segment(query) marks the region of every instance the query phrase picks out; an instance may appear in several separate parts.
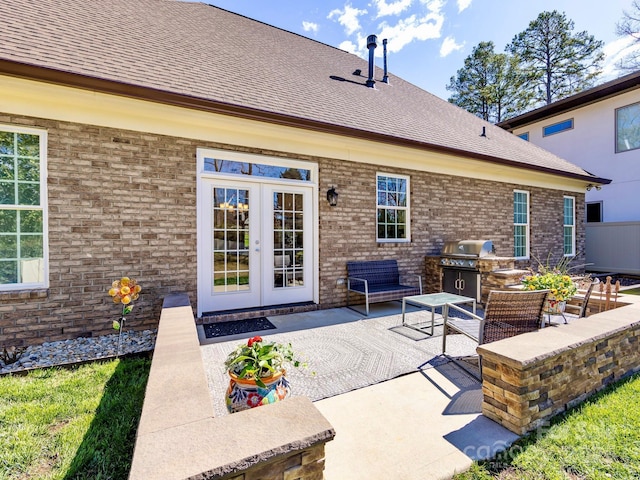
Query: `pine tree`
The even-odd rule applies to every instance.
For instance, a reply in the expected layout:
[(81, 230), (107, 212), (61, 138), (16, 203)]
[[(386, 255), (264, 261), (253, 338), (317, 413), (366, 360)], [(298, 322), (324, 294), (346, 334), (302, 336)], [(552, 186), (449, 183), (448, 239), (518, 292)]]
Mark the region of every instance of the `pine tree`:
[(464, 67), (458, 70), (456, 76), (452, 77), (446, 88), (455, 93), (447, 100), (486, 120), (496, 123), (516, 115), (525, 110), (532, 97), (531, 93), (522, 89), (525, 79), (519, 67), (516, 59), (505, 54), (495, 54), (493, 42), (480, 42), (464, 62)]
[(526, 30), (516, 35), (506, 49), (511, 54), (520, 58), (522, 68), (527, 76), (527, 89), (534, 92), (536, 101), (547, 104), (578, 92), (592, 86), (596, 78), (601, 72), (601, 66), (604, 55), (602, 51), (603, 44), (585, 31), (574, 33), (574, 22), (567, 19), (565, 14), (554, 10), (553, 12), (541, 12), (535, 21), (531, 22)]

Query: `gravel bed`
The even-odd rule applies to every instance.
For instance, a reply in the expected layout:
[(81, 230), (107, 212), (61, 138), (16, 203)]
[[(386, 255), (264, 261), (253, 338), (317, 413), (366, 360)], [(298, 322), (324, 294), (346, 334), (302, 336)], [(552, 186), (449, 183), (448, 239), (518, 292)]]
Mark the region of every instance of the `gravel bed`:
[[(30, 346), (25, 350), (16, 362), (6, 365), (0, 358), (0, 374), (23, 371), (29, 369), (84, 362), (107, 357), (115, 357), (118, 353), (118, 333), (108, 335), (88, 338), (81, 337), (76, 339), (52, 342), (46, 342), (40, 345)], [(147, 330), (143, 331), (134, 331), (122, 332), (120, 350), (120, 355), (150, 351), (154, 348), (157, 330)]]

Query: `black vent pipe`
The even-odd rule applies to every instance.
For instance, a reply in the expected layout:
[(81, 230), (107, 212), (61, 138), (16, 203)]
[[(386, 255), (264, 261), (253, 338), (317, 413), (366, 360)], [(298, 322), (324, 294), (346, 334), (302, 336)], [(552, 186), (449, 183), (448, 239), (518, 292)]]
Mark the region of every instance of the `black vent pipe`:
[(382, 81), (383, 82), (388, 84), (389, 82), (387, 66), (387, 39), (383, 39), (383, 47), (384, 73)]
[(368, 78), (366, 82), (366, 87), (374, 88), (375, 83), (374, 79), (374, 51), (377, 46), (377, 39), (376, 35), (369, 35), (367, 38), (367, 47), (369, 50), (369, 61)]

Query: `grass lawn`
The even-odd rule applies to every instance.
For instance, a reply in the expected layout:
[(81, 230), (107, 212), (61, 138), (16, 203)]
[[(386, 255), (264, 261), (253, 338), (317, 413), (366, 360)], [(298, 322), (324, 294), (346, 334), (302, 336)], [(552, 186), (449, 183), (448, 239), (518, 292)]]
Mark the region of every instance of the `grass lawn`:
[(42, 479), (101, 479), (118, 480), (127, 478), (134, 447), (135, 435), (143, 401), (151, 360), (144, 358), (127, 358), (83, 365), (73, 369), (54, 368), (34, 371), (25, 376), (6, 376), (0, 378), (0, 480)]
[(625, 294), (640, 295), (640, 287), (638, 287), (631, 289), (622, 290), (619, 292)]
[(521, 439), (500, 457), (488, 462), (475, 464), (468, 472), (455, 476), (455, 480), (486, 480), (490, 479), (511, 480), (523, 479), (544, 480), (640, 479), (640, 374), (604, 390), (573, 410), (551, 422), (551, 426)]

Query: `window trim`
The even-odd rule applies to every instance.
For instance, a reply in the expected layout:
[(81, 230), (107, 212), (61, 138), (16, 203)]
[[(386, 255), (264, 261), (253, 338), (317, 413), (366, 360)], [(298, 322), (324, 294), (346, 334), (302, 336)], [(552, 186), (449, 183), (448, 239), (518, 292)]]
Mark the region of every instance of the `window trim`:
[[(570, 118), (555, 123), (553, 124), (547, 125), (542, 127), (543, 137), (545, 137), (555, 135), (564, 132), (568, 130), (573, 130), (574, 128), (574, 118)], [(547, 129), (556, 126), (560, 125), (568, 122), (570, 123), (570, 127), (564, 128), (560, 130), (552, 132), (553, 133), (547, 133)]]
[(49, 263), (48, 196), (47, 190), (48, 176), (48, 159), (47, 155), (48, 135), (47, 130), (12, 125), (0, 124), (0, 131), (22, 134), (39, 135), (40, 163), (40, 203), (38, 206), (0, 205), (0, 209), (5, 210), (41, 210), (43, 226), (42, 230), (43, 240), (43, 249), (44, 277), (43, 282), (20, 283), (10, 284), (0, 284), (0, 292), (8, 292), (20, 290), (36, 290), (49, 288)]
[[(526, 219), (526, 223), (515, 223), (515, 217), (513, 223), (514, 229), (513, 237), (514, 245), (514, 250), (513, 254), (515, 259), (530, 259), (530, 191), (514, 189), (513, 192), (513, 211), (515, 215), (515, 193), (525, 194), (527, 202)], [(525, 226), (525, 256), (515, 256), (515, 226)]]
[[(564, 257), (575, 257), (576, 253), (576, 201), (575, 197), (564, 195), (563, 198), (563, 253)], [(572, 204), (572, 224), (566, 224), (565, 222), (566, 218), (565, 213), (565, 205), (567, 200), (571, 200)], [(571, 253), (564, 252), (565, 244), (565, 228), (571, 228)]]
[(615, 153), (623, 153), (635, 150), (640, 149), (640, 143), (637, 147), (621, 150), (618, 149), (618, 112), (623, 109), (631, 107), (636, 105), (640, 105), (640, 102), (635, 102), (630, 104), (619, 107), (614, 110), (615, 135), (614, 138), (614, 149)]
[[(375, 183), (375, 234), (377, 243), (411, 243), (410, 212), (410, 176), (406, 175), (381, 172), (376, 172)], [(395, 207), (396, 210), (405, 210), (406, 228), (406, 238), (396, 238), (392, 239), (386, 238), (378, 238), (378, 208), (389, 208), (386, 206), (380, 206), (378, 203), (378, 181), (381, 176), (401, 179), (406, 181), (406, 190), (407, 198), (405, 207)]]

